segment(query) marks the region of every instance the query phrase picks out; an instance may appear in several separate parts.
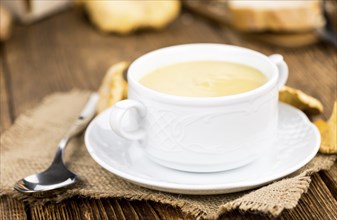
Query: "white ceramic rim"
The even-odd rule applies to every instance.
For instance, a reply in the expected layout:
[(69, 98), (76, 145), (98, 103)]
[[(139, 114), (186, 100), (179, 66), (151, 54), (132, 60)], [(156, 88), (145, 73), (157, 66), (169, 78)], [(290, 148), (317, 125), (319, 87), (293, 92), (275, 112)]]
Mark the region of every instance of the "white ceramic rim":
[[(162, 102), (172, 103), (186, 105), (209, 105), (222, 103), (223, 104), (228, 103), (239, 102), (247, 100), (253, 97), (257, 97), (265, 94), (275, 87), (279, 78), (278, 70), (276, 66), (268, 57), (263, 54), (253, 50), (241, 47), (223, 44), (201, 43), (197, 43), (195, 44), (186, 44), (178, 45), (167, 47), (152, 51), (141, 56), (131, 63), (130, 67), (129, 67), (127, 76), (129, 85), (131, 87), (143, 94)], [(225, 50), (228, 49), (240, 51), (250, 55), (258, 57), (263, 60), (270, 65), (270, 67), (273, 71), (271, 74), (271, 78), (263, 85), (255, 89), (246, 92), (233, 95), (214, 97), (192, 97), (178, 96), (162, 93), (151, 89), (144, 86), (138, 82), (139, 81), (132, 76), (137, 73), (137, 70), (142, 63), (144, 59), (148, 59), (149, 57), (160, 56), (161, 53), (164, 53), (169, 50), (184, 49), (192, 48), (193, 47), (217, 47)]]
[[(243, 181), (234, 183), (226, 184), (213, 184), (203, 185), (181, 184), (169, 183), (161, 181), (156, 181), (150, 180), (146, 178), (136, 177), (127, 173), (121, 171), (110, 166), (103, 161), (93, 153), (93, 148), (90, 144), (89, 138), (89, 134), (91, 132), (95, 119), (91, 122), (87, 129), (85, 133), (85, 144), (89, 153), (94, 160), (101, 166), (112, 173), (126, 180), (134, 183), (140, 185), (150, 188), (155, 189), (160, 189), (167, 192), (172, 192), (174, 191), (182, 193), (191, 194), (203, 194), (204, 191), (206, 194), (218, 194), (224, 191), (228, 191), (231, 189), (245, 188), (244, 189), (252, 188), (255, 186), (259, 186), (281, 178), (290, 174), (301, 168), (313, 159), (318, 152), (321, 140), (319, 131), (318, 131), (317, 127), (312, 124), (307, 117), (303, 112), (287, 104), (279, 102), (279, 104), (285, 105), (291, 108), (299, 114), (300, 114), (304, 121), (304, 122), (309, 124), (313, 130), (317, 141), (316, 145), (310, 153), (306, 157), (302, 162), (296, 165), (281, 172), (256, 181)], [(111, 111), (108, 109), (101, 113), (102, 114), (107, 111)], [(209, 191), (214, 191), (214, 193), (207, 193)], [(233, 192), (241, 191), (239, 190), (234, 190)]]

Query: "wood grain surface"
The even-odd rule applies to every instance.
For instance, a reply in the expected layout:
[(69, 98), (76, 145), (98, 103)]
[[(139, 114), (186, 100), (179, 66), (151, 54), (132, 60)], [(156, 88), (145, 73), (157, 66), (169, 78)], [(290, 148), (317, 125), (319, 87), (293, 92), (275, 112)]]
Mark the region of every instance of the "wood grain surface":
[[(285, 49), (280, 47), (266, 45), (235, 33), (225, 27), (221, 26), (185, 12), (165, 30), (159, 31), (142, 31), (129, 36), (122, 36), (100, 33), (90, 24), (81, 11), (77, 10), (70, 10), (29, 26), (14, 26), (12, 38), (0, 47), (0, 80), (1, 100), (0, 131), (4, 132), (13, 122), (18, 115), (38, 104), (44, 96), (57, 91), (68, 91), (75, 88), (96, 90), (109, 66), (116, 62), (123, 60), (132, 60), (149, 51), (163, 47), (177, 44), (206, 42), (232, 44), (250, 48), (268, 54), (279, 53), (283, 55), (289, 66), (290, 74), (288, 85), (298, 88), (320, 99), (325, 107), (323, 117), (327, 118), (331, 113), (333, 101), (336, 97), (337, 57), (336, 48), (325, 44), (320, 44), (299, 48)], [(147, 201), (129, 201), (125, 199), (105, 199), (71, 198), (57, 204), (38, 205), (32, 206), (5, 196), (0, 198), (0, 219), (166, 219), (195, 219), (176, 207)], [(308, 192), (302, 196), (297, 207), (283, 212), (279, 219), (336, 219), (337, 213), (337, 163), (328, 171), (322, 171), (313, 175), (312, 182)], [(252, 213), (241, 213), (234, 211), (221, 217), (221, 219), (271, 219), (267, 217)]]

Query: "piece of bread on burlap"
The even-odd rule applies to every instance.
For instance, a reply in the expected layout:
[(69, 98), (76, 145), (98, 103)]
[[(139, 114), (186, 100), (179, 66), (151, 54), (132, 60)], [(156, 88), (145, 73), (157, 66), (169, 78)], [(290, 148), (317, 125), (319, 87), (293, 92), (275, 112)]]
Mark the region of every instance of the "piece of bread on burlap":
[(125, 74), (129, 65), (129, 62), (124, 61), (115, 64), (110, 67), (105, 75), (101, 84), (98, 91), (99, 95), (99, 100), (97, 104), (97, 112), (99, 113), (110, 107), (120, 100), (127, 98), (127, 83), (126, 79)]
[(252, 1), (232, 0), (228, 0), (228, 7), (232, 26), (241, 31), (266, 31), (289, 32), (303, 32), (308, 31), (322, 27), (325, 23), (322, 10), (321, 0), (282, 0), (274, 1), (256, 0)]
[(321, 136), (321, 143), (320, 147), (319, 152), (329, 154), (337, 154), (337, 99), (335, 99), (333, 110), (331, 115), (328, 121), (323, 121), (325, 120), (320, 119), (314, 122), (314, 123), (318, 128), (320, 132)]

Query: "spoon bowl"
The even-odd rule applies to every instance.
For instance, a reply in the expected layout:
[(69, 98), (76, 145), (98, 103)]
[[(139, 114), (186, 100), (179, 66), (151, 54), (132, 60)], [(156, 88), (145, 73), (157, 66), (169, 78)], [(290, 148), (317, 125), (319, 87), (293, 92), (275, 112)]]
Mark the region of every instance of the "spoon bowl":
[(14, 189), (22, 193), (38, 193), (55, 190), (69, 186), (73, 184), (78, 180), (78, 176), (66, 168), (63, 159), (63, 154), (66, 147), (70, 139), (81, 133), (85, 128), (94, 116), (96, 109), (96, 104), (98, 100), (98, 95), (95, 93), (90, 96), (88, 101), (86, 105), (80, 115), (75, 122), (61, 140), (58, 145), (57, 151), (53, 161), (51, 165), (45, 171), (25, 177), (26, 178), (21, 179), (15, 184)]
[(49, 168), (42, 172), (28, 176), (20, 180), (15, 184), (14, 188), (18, 191), (25, 193), (31, 193), (48, 191), (56, 189), (61, 188), (74, 184), (78, 179), (77, 175), (67, 169), (63, 164), (57, 165), (52, 164)]

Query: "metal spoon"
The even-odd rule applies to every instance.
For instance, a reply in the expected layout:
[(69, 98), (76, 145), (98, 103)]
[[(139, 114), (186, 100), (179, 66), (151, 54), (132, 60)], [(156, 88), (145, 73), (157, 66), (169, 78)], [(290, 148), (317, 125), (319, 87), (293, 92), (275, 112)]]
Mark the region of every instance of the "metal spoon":
[(69, 129), (59, 143), (56, 154), (52, 163), (45, 171), (25, 177), (17, 182), (14, 187), (18, 191), (24, 193), (31, 193), (44, 192), (61, 188), (68, 186), (75, 183), (78, 179), (78, 176), (67, 169), (64, 163), (63, 158), (63, 154), (66, 147), (71, 138), (81, 133), (94, 116), (96, 108), (96, 104), (98, 100), (98, 94), (92, 93), (90, 97), (81, 113), (73, 125)]

